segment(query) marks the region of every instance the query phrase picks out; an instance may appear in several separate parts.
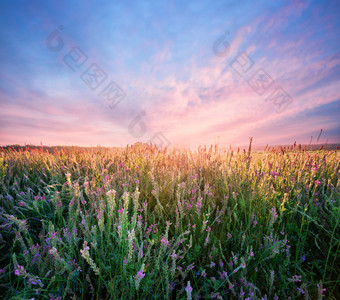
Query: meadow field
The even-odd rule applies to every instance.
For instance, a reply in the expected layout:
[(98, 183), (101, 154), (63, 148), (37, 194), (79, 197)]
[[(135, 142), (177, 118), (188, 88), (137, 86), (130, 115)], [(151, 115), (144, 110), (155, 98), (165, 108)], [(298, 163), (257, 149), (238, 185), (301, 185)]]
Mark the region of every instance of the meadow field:
[(197, 151), (164, 149), (151, 145), (139, 145), (122, 149), (94, 148), (90, 150), (78, 149), (57, 149), (52, 153), (42, 150), (1, 150), (0, 156), (0, 299), (240, 299), (340, 299), (339, 221), (340, 217), (340, 155), (338, 150), (307, 151), (300, 149), (273, 149), (260, 154), (247, 151), (227, 151), (216, 146), (200, 147)]

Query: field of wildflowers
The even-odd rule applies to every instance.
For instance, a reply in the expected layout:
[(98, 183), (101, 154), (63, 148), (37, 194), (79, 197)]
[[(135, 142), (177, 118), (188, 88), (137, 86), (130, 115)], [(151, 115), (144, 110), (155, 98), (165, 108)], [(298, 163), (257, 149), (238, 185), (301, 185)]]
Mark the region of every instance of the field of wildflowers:
[(340, 299), (339, 221), (340, 217), (340, 155), (338, 151), (324, 151), (278, 150), (266, 151), (258, 158), (253, 158), (250, 150), (242, 152), (225, 151), (214, 147), (200, 147), (197, 151), (160, 149), (152, 145), (140, 145), (121, 149), (94, 148), (90, 150), (60, 149), (52, 153), (38, 150), (22, 151), (2, 150), (0, 161), (0, 299), (254, 299)]

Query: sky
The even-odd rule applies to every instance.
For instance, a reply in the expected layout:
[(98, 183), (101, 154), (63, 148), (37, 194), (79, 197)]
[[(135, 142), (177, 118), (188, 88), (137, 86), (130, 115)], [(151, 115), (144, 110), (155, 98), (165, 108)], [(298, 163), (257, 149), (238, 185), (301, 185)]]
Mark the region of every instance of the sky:
[(18, 0), (0, 2), (0, 145), (16, 144), (100, 146), (123, 146), (137, 142), (153, 143), (159, 146), (181, 146), (193, 148), (217, 143), (227, 147), (247, 144), (252, 136), (254, 145), (271, 145), (301, 143), (316, 142), (322, 128), (318, 143), (340, 143), (340, 17), (340, 1), (219, 1), (215, 0), (205, 1), (99, 1), (56, 1)]

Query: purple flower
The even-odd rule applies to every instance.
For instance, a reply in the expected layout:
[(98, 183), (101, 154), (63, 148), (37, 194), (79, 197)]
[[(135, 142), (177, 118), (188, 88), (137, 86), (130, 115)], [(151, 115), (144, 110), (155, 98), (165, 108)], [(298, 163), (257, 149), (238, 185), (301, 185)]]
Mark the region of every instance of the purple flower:
[(323, 286), (321, 282), (319, 283), (321, 284), (317, 284), (319, 294), (322, 295), (323, 295), (323, 292), (326, 291), (326, 288), (323, 288)]
[(143, 271), (138, 271), (137, 275), (135, 276), (140, 279), (141, 279), (145, 277), (145, 273), (141, 272)]
[(191, 299), (191, 294), (193, 289), (190, 284), (190, 281), (188, 281), (187, 286), (185, 289), (187, 294), (187, 299)]
[(28, 280), (28, 283), (34, 285), (38, 285), (43, 286), (43, 285), (40, 279), (34, 278), (32, 278)]

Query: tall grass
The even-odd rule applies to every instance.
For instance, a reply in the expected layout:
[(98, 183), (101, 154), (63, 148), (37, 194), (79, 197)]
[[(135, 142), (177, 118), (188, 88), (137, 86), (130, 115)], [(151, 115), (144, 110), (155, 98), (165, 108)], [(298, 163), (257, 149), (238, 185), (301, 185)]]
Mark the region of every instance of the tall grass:
[(258, 159), (251, 158), (251, 148), (243, 153), (221, 150), (216, 147), (200, 147), (197, 151), (160, 149), (150, 146), (126, 147), (122, 150), (98, 148), (94, 151), (58, 150), (53, 154), (37, 150), (25, 151), (2, 151), (0, 162), (0, 229), (0, 298), (5, 299), (203, 299), (323, 299), (339, 299), (339, 245), (340, 237), (339, 226), (340, 212), (339, 151), (267, 151)]

